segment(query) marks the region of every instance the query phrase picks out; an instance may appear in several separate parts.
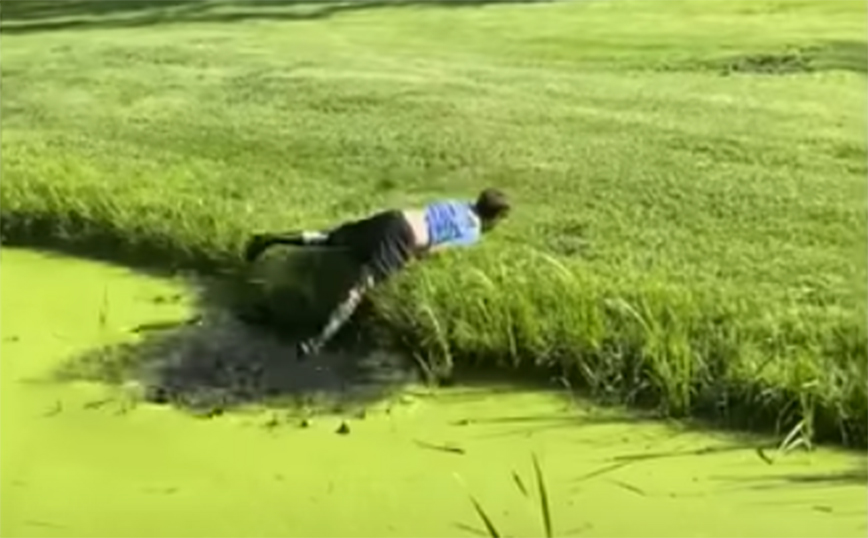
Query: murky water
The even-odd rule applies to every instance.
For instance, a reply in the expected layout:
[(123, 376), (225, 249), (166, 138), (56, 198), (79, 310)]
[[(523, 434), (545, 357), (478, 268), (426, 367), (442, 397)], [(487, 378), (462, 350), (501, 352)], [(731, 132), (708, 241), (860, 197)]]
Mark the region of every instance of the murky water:
[[(141, 338), (131, 330), (145, 323), (173, 322), (189, 315), (182, 286), (97, 264), (15, 250), (2, 251), (0, 435), (0, 525), (5, 536), (466, 536), (485, 532), (468, 496), (472, 493), (504, 536), (542, 536), (544, 531), (531, 456), (538, 456), (546, 483), (555, 536), (865, 536), (867, 491), (864, 456), (828, 450), (790, 453), (769, 464), (756, 455), (755, 442), (638, 419), (571, 401), (560, 395), (501, 387), (459, 388), (429, 392), (418, 388), (380, 394), (339, 414), (317, 416), (304, 423), (297, 412), (254, 407), (204, 420), (170, 406), (144, 403), (132, 391), (97, 383), (52, 380), (57, 368), (97, 347)], [(311, 367), (329, 387), (344, 359), (329, 359)], [(217, 353), (226, 346), (186, 347), (188, 354)], [(280, 345), (268, 342), (256, 353), (280, 355)]]

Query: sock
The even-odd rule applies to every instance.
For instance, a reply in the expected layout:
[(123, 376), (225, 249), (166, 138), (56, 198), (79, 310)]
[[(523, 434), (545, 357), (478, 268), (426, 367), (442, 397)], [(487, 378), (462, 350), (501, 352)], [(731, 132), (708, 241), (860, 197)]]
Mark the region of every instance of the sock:
[(324, 233), (317, 231), (303, 231), (301, 234), (301, 239), (303, 243), (308, 244), (322, 244), (328, 239), (328, 235)]

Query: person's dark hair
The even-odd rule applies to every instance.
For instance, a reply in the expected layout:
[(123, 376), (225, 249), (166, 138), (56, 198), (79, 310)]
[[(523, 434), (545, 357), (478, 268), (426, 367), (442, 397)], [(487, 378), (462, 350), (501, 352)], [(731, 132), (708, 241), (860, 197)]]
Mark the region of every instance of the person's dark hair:
[(489, 188), (481, 192), (475, 204), (475, 209), (480, 218), (487, 220), (494, 220), (507, 215), (511, 208), (510, 204), (505, 193), (497, 189)]

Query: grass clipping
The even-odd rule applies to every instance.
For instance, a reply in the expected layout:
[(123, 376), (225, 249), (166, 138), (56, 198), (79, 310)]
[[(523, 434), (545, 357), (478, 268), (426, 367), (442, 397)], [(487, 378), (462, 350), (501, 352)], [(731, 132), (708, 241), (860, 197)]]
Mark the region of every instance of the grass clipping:
[[(553, 538), (552, 518), (548, 492), (537, 455), (533, 452), (532, 459), (539, 500), (539, 511), (546, 538)], [(485, 527), (487, 535), (493, 538), (499, 538), (503, 535), (495, 524), (493, 519), (485, 509), (477, 498), (473, 495), (460, 475), (454, 474), (455, 478), (466, 492), (475, 511)], [(520, 476), (517, 472), (513, 470), (512, 475), (514, 483), (524, 498), (530, 501), (531, 497), (528, 490)]]

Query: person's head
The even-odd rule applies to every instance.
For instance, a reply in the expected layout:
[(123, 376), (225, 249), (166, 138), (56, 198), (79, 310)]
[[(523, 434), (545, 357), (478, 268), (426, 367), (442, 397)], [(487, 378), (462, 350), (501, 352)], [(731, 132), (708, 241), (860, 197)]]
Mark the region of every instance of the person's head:
[(474, 209), (481, 221), (483, 231), (489, 231), (499, 222), (509, 214), (511, 207), (506, 195), (500, 190), (492, 188), (487, 188), (480, 193), (474, 205)]

